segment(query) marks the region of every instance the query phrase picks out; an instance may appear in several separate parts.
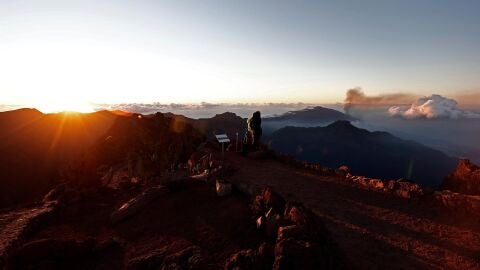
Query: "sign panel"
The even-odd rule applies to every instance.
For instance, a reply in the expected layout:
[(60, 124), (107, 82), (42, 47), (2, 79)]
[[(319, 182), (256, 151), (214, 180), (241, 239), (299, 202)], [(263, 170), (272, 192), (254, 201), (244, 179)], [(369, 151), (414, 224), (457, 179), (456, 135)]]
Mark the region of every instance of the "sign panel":
[(229, 143), (230, 141), (230, 140), (226, 134), (217, 134), (219, 135), (215, 135), (219, 143)]

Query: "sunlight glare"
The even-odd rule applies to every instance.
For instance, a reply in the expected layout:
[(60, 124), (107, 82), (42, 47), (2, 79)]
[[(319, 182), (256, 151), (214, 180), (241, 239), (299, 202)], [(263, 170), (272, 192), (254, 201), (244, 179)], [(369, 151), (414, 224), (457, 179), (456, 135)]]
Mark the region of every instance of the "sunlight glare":
[(92, 105), (88, 102), (69, 100), (60, 100), (58, 101), (54, 101), (42, 102), (38, 103), (35, 107), (44, 113), (70, 112), (85, 113), (93, 112), (94, 110)]

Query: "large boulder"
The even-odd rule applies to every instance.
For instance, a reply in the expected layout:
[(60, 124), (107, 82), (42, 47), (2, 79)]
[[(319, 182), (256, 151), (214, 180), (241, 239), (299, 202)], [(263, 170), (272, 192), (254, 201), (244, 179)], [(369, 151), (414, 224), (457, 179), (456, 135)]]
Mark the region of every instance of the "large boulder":
[(467, 159), (460, 159), (456, 169), (450, 174), (446, 177), (442, 185), (442, 189), (446, 189), (461, 193), (472, 195), (480, 195), (480, 167), (472, 163)]
[(285, 200), (271, 188), (265, 188), (261, 194), (255, 197), (252, 204), (252, 209), (256, 218), (257, 227), (265, 232), (267, 239), (275, 241), (275, 247), (274, 251), (275, 257), (273, 265), (267, 268), (261, 268), (257, 267), (257, 263), (258, 257), (255, 252), (251, 250), (238, 253), (233, 257), (229, 261), (226, 265), (226, 269), (336, 269), (341, 268), (341, 262), (339, 254), (336, 248), (331, 241), (329, 232), (319, 217), (306, 207), (300, 203), (292, 202), (285, 203)]
[(314, 214), (311, 210), (307, 208), (300, 203), (294, 202), (289, 202), (286, 206), (283, 217), (285, 221), (290, 223), (296, 225), (295, 231), (296, 230), (298, 231), (298, 235), (302, 235), (310, 241), (320, 241), (324, 243), (328, 242), (328, 232), (325, 226), (321, 221), (318, 216)]

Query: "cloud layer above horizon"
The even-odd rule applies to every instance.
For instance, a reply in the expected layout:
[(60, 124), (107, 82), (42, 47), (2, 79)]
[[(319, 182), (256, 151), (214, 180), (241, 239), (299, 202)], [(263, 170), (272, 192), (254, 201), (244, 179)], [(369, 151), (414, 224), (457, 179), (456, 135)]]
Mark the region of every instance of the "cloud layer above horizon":
[(308, 107), (315, 106), (315, 104), (299, 103), (237, 103), (233, 104), (227, 103), (211, 103), (204, 102), (196, 104), (188, 104), (172, 103), (168, 104), (158, 103), (135, 103), (113, 104), (94, 104), (95, 110), (119, 110), (129, 112), (145, 114), (151, 114), (156, 112), (180, 114), (192, 118), (206, 118), (226, 112), (232, 112), (242, 117), (249, 117), (254, 111), (261, 111), (263, 116), (269, 116), (284, 113), (290, 111), (303, 109)]

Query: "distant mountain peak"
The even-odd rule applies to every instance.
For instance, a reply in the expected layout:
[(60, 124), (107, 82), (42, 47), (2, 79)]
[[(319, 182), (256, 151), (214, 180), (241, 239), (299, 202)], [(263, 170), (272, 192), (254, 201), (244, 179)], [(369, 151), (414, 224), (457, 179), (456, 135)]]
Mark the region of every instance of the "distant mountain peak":
[(348, 120), (352, 121), (356, 120), (356, 119), (348, 115), (336, 110), (319, 106), (310, 107), (300, 110), (294, 111), (290, 111), (280, 115), (271, 116), (269, 117), (265, 117), (265, 121), (280, 121), (286, 120), (309, 121), (327, 121), (344, 120)]
[(223, 112), (225, 113), (217, 114), (212, 118), (217, 119), (234, 119), (239, 118), (239, 116), (232, 112)]

